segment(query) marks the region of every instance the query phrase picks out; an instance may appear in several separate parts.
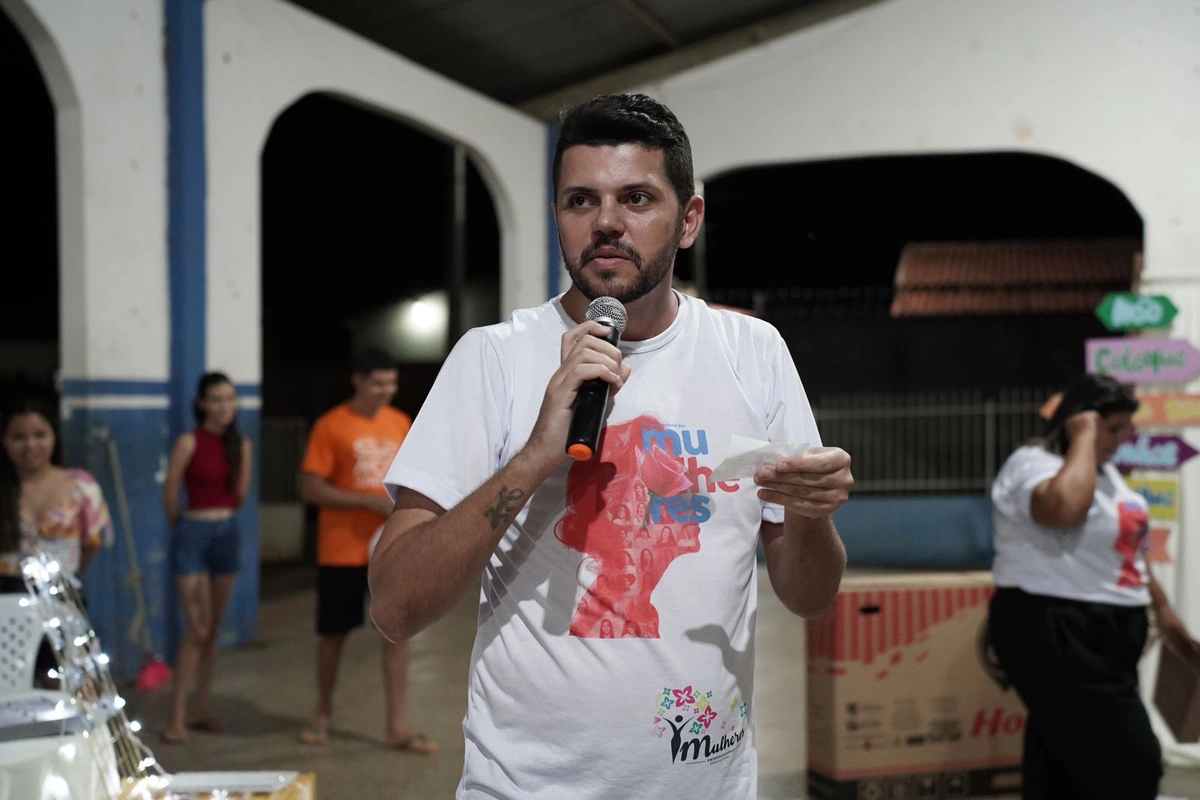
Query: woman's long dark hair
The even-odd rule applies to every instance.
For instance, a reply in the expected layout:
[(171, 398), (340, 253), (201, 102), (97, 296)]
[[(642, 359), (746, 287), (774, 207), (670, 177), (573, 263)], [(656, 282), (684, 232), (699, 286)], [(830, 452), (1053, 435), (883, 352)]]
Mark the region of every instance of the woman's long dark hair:
[[(222, 433), (223, 453), (229, 469), (226, 485), (227, 491), (236, 492), (238, 478), (240, 474), (242, 462), (242, 439), (235, 417)], [(233, 385), (226, 374), (218, 372), (210, 372), (203, 375), (199, 381), (195, 398), (193, 402), (193, 413), (198, 425), (203, 426), (206, 420), (206, 415), (200, 403), (211, 388), (224, 384)]]
[(1075, 379), (1064, 390), (1058, 406), (1048, 422), (1043, 438), (1043, 445), (1048, 451), (1064, 456), (1070, 445), (1066, 430), (1066, 421), (1077, 413), (1093, 410), (1104, 416), (1114, 413), (1136, 412), (1140, 405), (1131, 387), (1125, 385), (1108, 375), (1086, 374)]
[(0, 555), (13, 553), (20, 551), (20, 483), (15, 466), (5, 449), (0, 447)]

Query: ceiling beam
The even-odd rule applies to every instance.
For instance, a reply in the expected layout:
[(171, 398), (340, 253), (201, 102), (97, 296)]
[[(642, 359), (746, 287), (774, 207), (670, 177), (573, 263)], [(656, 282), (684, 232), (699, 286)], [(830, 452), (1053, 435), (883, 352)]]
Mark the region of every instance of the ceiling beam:
[(514, 104), (519, 110), (542, 119), (554, 119), (561, 109), (602, 94), (623, 91), (636, 86), (662, 79), (728, 55), (877, 3), (882, 0), (818, 0), (799, 9), (678, 49), (666, 54), (596, 76)]
[(672, 49), (676, 50), (682, 47), (682, 43), (660, 18), (648, 9), (638, 0), (615, 0), (613, 1), (657, 38)]

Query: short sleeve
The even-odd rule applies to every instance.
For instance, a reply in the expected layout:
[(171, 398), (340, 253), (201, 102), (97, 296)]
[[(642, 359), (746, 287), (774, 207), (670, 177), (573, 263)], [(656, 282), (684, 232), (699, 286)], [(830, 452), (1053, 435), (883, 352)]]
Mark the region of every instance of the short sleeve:
[(334, 471), (336, 455), (334, 445), (330, 419), (328, 414), (318, 419), (311, 432), (303, 461), (301, 465), (301, 471), (327, 479), (331, 477)]
[(84, 470), (70, 470), (71, 474), (74, 479), (79, 492), (80, 538), (82, 543), (111, 545), (114, 537), (113, 522), (101, 488), (92, 475)]
[(1055, 477), (1062, 468), (1064, 462), (1062, 458), (1037, 446), (1027, 446), (1019, 449), (1010, 456), (993, 483), (992, 498), (994, 511), (1014, 521), (1032, 523), (1032, 495), (1038, 486)]
[(491, 335), (484, 329), (472, 329), (462, 337), (448, 356), (383, 482), (394, 500), (400, 487), (406, 487), (427, 497), (445, 509), (453, 507), (491, 477), (501, 465), (500, 461), (509, 432), (511, 410), (505, 376), (505, 363)]
[[(764, 420), (769, 440), (773, 443), (806, 444), (810, 447), (820, 447), (822, 443), (813, 412), (795, 364), (783, 339), (776, 334), (773, 353), (768, 360), (770, 367)], [(772, 503), (763, 503), (763, 517), (765, 521), (780, 523), (784, 517), (782, 506)]]

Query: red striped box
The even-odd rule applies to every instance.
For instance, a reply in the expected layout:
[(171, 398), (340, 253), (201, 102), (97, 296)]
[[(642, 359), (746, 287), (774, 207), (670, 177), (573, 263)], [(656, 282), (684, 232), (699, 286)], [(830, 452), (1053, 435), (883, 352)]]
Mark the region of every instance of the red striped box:
[(987, 606), (994, 589), (990, 572), (918, 573), (848, 573), (831, 611), (807, 623), (807, 707), (809, 795), (812, 800), (900, 800), (1017, 797), (1026, 711), (1014, 691), (1005, 687), (985, 644)]

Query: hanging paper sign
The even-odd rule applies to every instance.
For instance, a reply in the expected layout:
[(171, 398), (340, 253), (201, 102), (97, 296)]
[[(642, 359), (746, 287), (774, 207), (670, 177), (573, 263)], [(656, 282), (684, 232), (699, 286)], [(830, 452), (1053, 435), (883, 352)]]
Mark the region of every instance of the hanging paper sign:
[(1149, 505), (1150, 517), (1156, 520), (1173, 521), (1179, 519), (1179, 479), (1151, 479), (1136, 477), (1130, 477), (1125, 480), (1129, 488), (1145, 497)]
[(1158, 395), (1138, 395), (1141, 404), (1133, 419), (1135, 425), (1145, 427), (1180, 427), (1200, 425), (1200, 395), (1192, 394), (1162, 394)]
[(1109, 293), (1095, 310), (1095, 314), (1110, 331), (1121, 331), (1151, 329), (1168, 327), (1179, 311), (1168, 298), (1160, 295), (1146, 296), (1124, 293)]
[(1112, 459), (1112, 463), (1123, 472), (1128, 472), (1136, 469), (1169, 471), (1177, 469), (1185, 462), (1199, 453), (1180, 437), (1173, 435), (1138, 435), (1124, 442), (1117, 450)]
[(1109, 375), (1125, 383), (1184, 383), (1200, 374), (1200, 352), (1186, 340), (1149, 338), (1106, 338), (1086, 340), (1086, 369), (1088, 373)]

